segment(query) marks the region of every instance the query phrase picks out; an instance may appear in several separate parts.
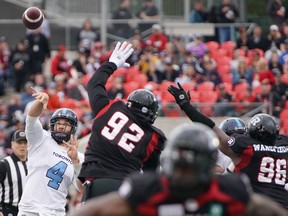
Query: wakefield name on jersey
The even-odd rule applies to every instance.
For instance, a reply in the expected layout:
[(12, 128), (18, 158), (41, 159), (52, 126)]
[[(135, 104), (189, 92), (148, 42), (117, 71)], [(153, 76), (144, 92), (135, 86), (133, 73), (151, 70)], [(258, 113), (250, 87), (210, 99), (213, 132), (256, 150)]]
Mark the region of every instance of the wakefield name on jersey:
[(269, 146), (261, 144), (253, 144), (254, 151), (267, 151), (281, 153), (287, 153), (288, 151), (288, 146)]

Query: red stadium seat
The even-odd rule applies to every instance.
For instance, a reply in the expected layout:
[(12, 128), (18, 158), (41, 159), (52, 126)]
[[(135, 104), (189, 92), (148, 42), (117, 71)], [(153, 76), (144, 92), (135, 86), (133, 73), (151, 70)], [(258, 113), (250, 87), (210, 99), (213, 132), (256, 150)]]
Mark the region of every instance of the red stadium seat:
[(217, 65), (217, 70), (219, 75), (221, 76), (223, 74), (230, 74), (231, 67), (229, 66), (231, 65)]
[(164, 81), (160, 84), (159, 85), (159, 90), (163, 93), (167, 92), (167, 88), (171, 85), (175, 85), (175, 86), (177, 85), (173, 82), (169, 81)]
[(147, 83), (148, 79), (146, 75), (147, 74), (142, 74), (144, 73), (136, 75), (133, 77), (133, 81), (138, 83), (139, 84), (139, 88), (144, 88), (144, 87)]
[(166, 92), (162, 92), (162, 101), (165, 102), (175, 102), (175, 99), (173, 95), (171, 95), (166, 89)]
[(220, 74), (220, 75), (222, 82), (224, 82), (232, 84), (233, 82), (232, 78), (232, 74), (228, 73), (226, 74)]
[(254, 49), (252, 49), (248, 51), (247, 56), (250, 60), (251, 58), (252, 60), (253, 54), (256, 50), (260, 55), (260, 57), (264, 57), (264, 51), (262, 49), (256, 48)]
[(127, 68), (123, 67), (122, 67), (120, 68), (119, 68), (113, 72), (113, 76), (125, 76), (125, 75), (127, 72)]
[(287, 129), (288, 131), (288, 119), (285, 119), (281, 120), (281, 121), (280, 125), (281, 123), (281, 128)]
[(215, 50), (211, 50), (211, 57), (215, 59), (218, 58), (224, 57), (228, 57), (228, 51), (224, 49), (220, 49), (222, 48)]
[(284, 109), (288, 109), (288, 100), (286, 100), (284, 105)]
[(236, 49), (236, 50), (239, 54), (239, 56), (246, 57), (246, 50), (244, 49), (239, 48), (241, 49)]
[(288, 118), (288, 109), (283, 109), (280, 113), (279, 117), (281, 121), (287, 120)]
[(218, 48), (220, 47), (219, 42), (215, 41), (209, 41), (205, 43), (209, 51), (220, 49)]
[(190, 93), (190, 97), (192, 102), (199, 102), (200, 93), (196, 91), (191, 91)]
[(139, 83), (133, 81), (131, 82), (125, 83), (124, 82), (123, 87), (125, 91), (125, 98), (126, 98), (128, 97), (130, 93), (139, 88)]
[(257, 95), (261, 94), (262, 88), (265, 87), (269, 87), (267, 88), (271, 89), (271, 85), (269, 83), (268, 86), (265, 86), (259, 85), (253, 88), (253, 95)]
[(215, 88), (216, 92), (219, 92), (219, 89), (220, 85), (224, 86), (224, 89), (229, 92), (229, 93), (233, 91), (233, 87), (232, 83), (226, 82), (225, 82), (221, 83), (221, 84), (216, 86)]
[(282, 74), (280, 79), (282, 79), (280, 80), (288, 85), (288, 74)]
[(231, 57), (233, 56), (233, 52), (236, 47), (236, 43), (233, 41), (224, 41), (226, 42), (222, 42), (220, 46), (220, 48), (227, 50), (227, 55)]
[(144, 87), (144, 88), (154, 92), (159, 90), (159, 84), (155, 82), (151, 81), (150, 81), (146, 83)]
[(84, 75), (81, 79), (81, 80), (83, 84), (83, 85), (87, 86), (87, 85), (89, 81), (92, 76), (92, 74), (88, 74)]
[(127, 71), (125, 77), (125, 82), (135, 81), (134, 80), (134, 78), (140, 74), (142, 74), (141, 71), (140, 71), (134, 66), (126, 69)]
[(216, 58), (217, 66), (222, 65), (229, 65), (229, 67), (232, 59), (230, 57), (226, 56), (219, 56)]
[(215, 103), (217, 101), (218, 97), (218, 93), (214, 91), (204, 91), (202, 92), (201, 92), (199, 96), (199, 100), (200, 102), (204, 102)]
[(248, 82), (241, 82), (243, 83), (236, 84), (234, 87), (234, 92), (239, 93), (237, 92), (242, 92), (246, 91), (247, 88), (251, 86), (250, 85)]
[(190, 90), (188, 91), (194, 91), (195, 89), (195, 85), (196, 87), (195, 83), (191, 82), (187, 82), (183, 84), (182, 85), (183, 89), (186, 91)]
[(196, 91), (200, 92), (202, 91), (206, 92), (207, 91), (213, 91), (214, 89), (214, 83), (209, 81), (205, 81), (205, 82), (198, 84), (196, 88)]
[(206, 104), (202, 104), (200, 108), (202, 114), (209, 116), (213, 116), (214, 112), (214, 105), (218, 98), (218, 93), (214, 91), (207, 91), (205, 92), (201, 92), (199, 96), (199, 101), (200, 103), (204, 103)]

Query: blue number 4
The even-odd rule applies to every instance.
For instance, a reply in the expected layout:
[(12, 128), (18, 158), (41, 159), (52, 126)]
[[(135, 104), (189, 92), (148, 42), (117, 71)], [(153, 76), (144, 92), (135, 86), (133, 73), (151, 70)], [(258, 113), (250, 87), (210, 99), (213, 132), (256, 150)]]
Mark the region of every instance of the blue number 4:
[(51, 179), (48, 184), (48, 186), (56, 190), (58, 190), (59, 186), (63, 179), (63, 177), (62, 177), (66, 170), (68, 165), (62, 161), (61, 161), (49, 169), (48, 170), (46, 174), (46, 176), (50, 179)]

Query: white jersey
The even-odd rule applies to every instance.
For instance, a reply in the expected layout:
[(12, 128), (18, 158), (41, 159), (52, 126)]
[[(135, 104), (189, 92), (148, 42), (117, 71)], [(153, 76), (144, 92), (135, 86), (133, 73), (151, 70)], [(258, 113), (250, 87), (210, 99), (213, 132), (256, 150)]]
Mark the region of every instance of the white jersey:
[[(28, 143), (28, 174), (25, 187), (19, 205), (19, 211), (35, 213), (39, 213), (39, 215), (65, 215), (66, 196), (67, 196), (69, 187), (73, 184), (76, 186), (76, 181), (77, 177), (71, 159), (68, 157), (66, 148), (57, 144), (57, 143), (51, 136), (51, 134), (43, 129), (39, 118), (27, 116), (26, 121), (26, 126), (25, 130)], [(80, 162), (83, 162), (84, 157), (83, 154), (79, 153)]]
[(224, 169), (225, 171), (228, 167), (232, 162), (231, 158), (222, 153), (218, 148), (218, 158), (216, 164), (217, 165)]

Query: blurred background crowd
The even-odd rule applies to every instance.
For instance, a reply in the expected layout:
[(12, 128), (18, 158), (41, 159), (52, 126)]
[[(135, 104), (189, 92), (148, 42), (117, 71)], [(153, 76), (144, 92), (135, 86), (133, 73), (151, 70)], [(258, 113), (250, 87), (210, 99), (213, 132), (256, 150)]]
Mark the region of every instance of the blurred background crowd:
[[(48, 93), (50, 97), (47, 114), (41, 119), (48, 130), (48, 119), (54, 110), (63, 107), (71, 108), (77, 113), (79, 120), (78, 137), (83, 137), (90, 133), (92, 116), (87, 96), (86, 85), (92, 74), (96, 72), (100, 65), (108, 59), (117, 40), (129, 40), (133, 45), (134, 51), (129, 61), (132, 67), (118, 69), (109, 80), (106, 86), (110, 99), (119, 98), (126, 99), (133, 90), (143, 87), (152, 91), (157, 95), (160, 105), (160, 116), (173, 117), (184, 116), (175, 103), (174, 99), (166, 90), (171, 83), (181, 83), (183, 87), (191, 92), (191, 101), (205, 114), (212, 117), (235, 116), (251, 116), (259, 112), (265, 112), (273, 115), (277, 119), (283, 133), (288, 134), (288, 105), (287, 101), (288, 91), (288, 2), (283, 0), (262, 1), (253, 10), (266, 15), (266, 23), (257, 20), (249, 19), (244, 8), (254, 4), (249, 1), (239, 1), (225, 0), (221, 1), (187, 0), (177, 1), (179, 5), (174, 10), (182, 6), (182, 13), (185, 20), (178, 20), (173, 24), (173, 16), (167, 17), (172, 10), (173, 2), (157, 0), (84, 1), (82, 5), (94, 5), (100, 12), (109, 9), (109, 22), (103, 22), (103, 17), (98, 19), (88, 13), (78, 19), (71, 19), (77, 12), (72, 11), (66, 27), (65, 13), (61, 18), (61, 13), (67, 1), (23, 0), (25, 1), (1, 1), (0, 6), (2, 16), (0, 38), (0, 159), (11, 153), (10, 141), (12, 132), (24, 128), (24, 121), (28, 105), (33, 100), (31, 86)], [(19, 19), (25, 8), (34, 5), (40, 7), (47, 17), (40, 28), (33, 31), (25, 30)], [(172, 31), (182, 24), (189, 24), (191, 29), (200, 25), (204, 26), (201, 32), (194, 31), (183, 33), (185, 29)], [(7, 8), (13, 9), (20, 14), (15, 20)], [(58, 16), (51, 11), (52, 4), (60, 10)], [(70, 8), (77, 7), (75, 1), (70, 1)], [(265, 8), (257, 7), (265, 3)], [(204, 32), (210, 32), (212, 27), (213, 34)]]

